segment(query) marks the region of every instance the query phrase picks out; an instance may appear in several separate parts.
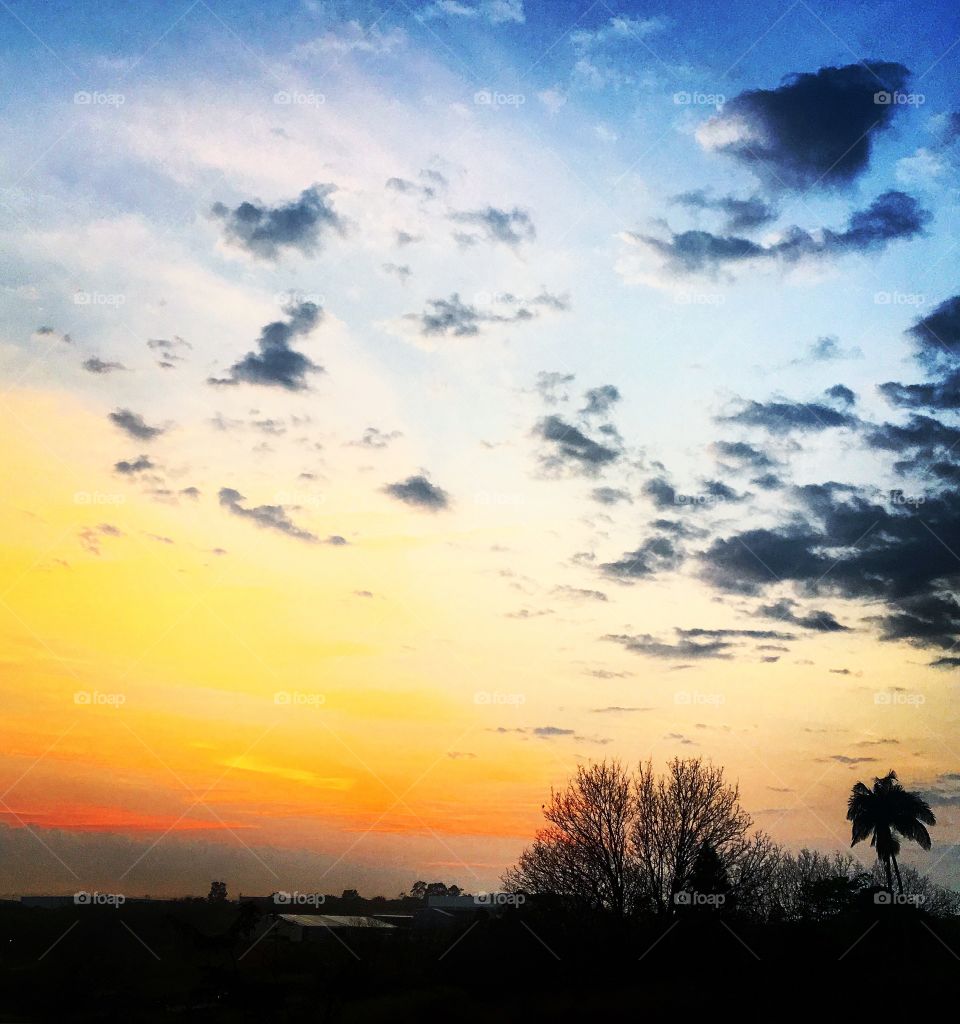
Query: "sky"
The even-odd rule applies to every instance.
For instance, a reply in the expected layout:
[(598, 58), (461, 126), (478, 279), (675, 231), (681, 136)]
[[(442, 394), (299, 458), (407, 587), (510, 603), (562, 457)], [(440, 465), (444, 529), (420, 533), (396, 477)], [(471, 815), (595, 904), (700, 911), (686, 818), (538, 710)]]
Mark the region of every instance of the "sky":
[(943, 883), (960, 884), (957, 673), (960, 668), (960, 284), (957, 280), (960, 14), (952, 5), (733, 2), (723, 5), (547, 0), (51, 3), (2, 3), (0, 191), (0, 416), (4, 437), (0, 549), (0, 892), (202, 893), (221, 876), (233, 894), (293, 890), (394, 895), (422, 877), (488, 891), (536, 831), (544, 797), (590, 759), (704, 757), (724, 765), (757, 825), (789, 848), (846, 848), (845, 800), (852, 784), (895, 769), (938, 813), (933, 852), (912, 861)]

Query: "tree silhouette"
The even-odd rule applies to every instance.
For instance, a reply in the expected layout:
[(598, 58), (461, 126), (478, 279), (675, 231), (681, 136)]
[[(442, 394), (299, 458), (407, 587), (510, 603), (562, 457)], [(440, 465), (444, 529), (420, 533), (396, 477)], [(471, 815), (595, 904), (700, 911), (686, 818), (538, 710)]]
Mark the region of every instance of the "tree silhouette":
[(210, 903), (219, 903), (227, 901), (227, 887), (225, 882), (216, 880), (211, 882), (210, 890), (206, 900)]
[(741, 906), (760, 907), (779, 856), (779, 850), (762, 831), (749, 835), (752, 819), (740, 806), (738, 787), (725, 781), (723, 769), (699, 759), (673, 759), (662, 776), (655, 773), (649, 761), (632, 773), (617, 760), (581, 765), (564, 790), (554, 791), (542, 811), (548, 824), (521, 855), (518, 864), (502, 877), (508, 891), (551, 895), (589, 911), (608, 911), (622, 918), (646, 912), (668, 915), (676, 912), (679, 894), (692, 888), (694, 871), (715, 894), (728, 894)]
[(900, 837), (916, 842), (924, 850), (930, 850), (931, 838), (925, 825), (936, 825), (936, 819), (929, 805), (919, 794), (902, 789), (895, 772), (891, 770), (884, 778), (875, 778), (872, 790), (860, 781), (854, 785), (848, 803), (847, 819), (852, 823), (852, 846), (869, 837), (870, 843), (876, 850), (878, 861), (883, 865), (888, 891), (892, 892), (891, 863), (897, 880), (899, 894), (903, 896), (903, 885), (897, 861), (901, 848)]

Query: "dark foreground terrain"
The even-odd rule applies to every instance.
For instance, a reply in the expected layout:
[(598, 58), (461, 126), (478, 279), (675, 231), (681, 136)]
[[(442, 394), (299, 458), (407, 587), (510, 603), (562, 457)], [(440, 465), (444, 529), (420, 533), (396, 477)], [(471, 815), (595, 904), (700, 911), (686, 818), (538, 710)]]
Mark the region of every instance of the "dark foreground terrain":
[(0, 904), (0, 1021), (311, 1021), (350, 1024), (421, 1019), (460, 1022), (568, 1021), (643, 1014), (653, 1020), (719, 1012), (752, 1021), (804, 1011), (827, 1015), (908, 1009), (914, 1014), (937, 993), (952, 994), (960, 977), (960, 920), (929, 916), (911, 907), (860, 905), (821, 921), (762, 923), (712, 911), (688, 910), (670, 918), (628, 923), (572, 915), (541, 906), (513, 907), (499, 915), (462, 915), (443, 928), (326, 934), (318, 941), (297, 941), (279, 934), (269, 913), (231, 903), (212, 905), (196, 902), (34, 909), (12, 903)]

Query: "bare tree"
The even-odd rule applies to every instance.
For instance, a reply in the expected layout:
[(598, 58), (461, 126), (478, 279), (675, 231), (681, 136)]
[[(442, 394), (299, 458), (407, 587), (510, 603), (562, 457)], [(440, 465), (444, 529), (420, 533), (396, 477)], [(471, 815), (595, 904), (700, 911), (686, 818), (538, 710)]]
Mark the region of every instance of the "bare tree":
[(509, 890), (556, 895), (578, 906), (628, 915), (641, 911), (673, 913), (677, 894), (690, 884), (698, 865), (701, 877), (708, 861), (725, 894), (750, 907), (759, 906), (780, 851), (764, 833), (747, 836), (752, 820), (740, 807), (738, 789), (724, 780), (723, 770), (699, 759), (673, 760), (664, 775), (655, 774), (649, 762), (631, 773), (615, 760), (580, 767), (565, 789), (553, 792), (543, 812), (548, 824), (522, 854), (516, 867), (502, 878)]
[(548, 825), (538, 833), (532, 845), (523, 852), (516, 867), (504, 876), (503, 883), (509, 890), (555, 894), (584, 908), (608, 910), (622, 916), (635, 909), (636, 873), (630, 850), (630, 836), (635, 815), (635, 802), (630, 774), (617, 760), (578, 767), (576, 774), (564, 790), (551, 791), (550, 802), (542, 809)]
[(631, 836), (631, 851), (639, 869), (641, 889), (650, 909), (660, 913), (672, 913), (678, 895), (688, 887), (697, 858), (702, 848), (711, 847), (728, 875), (738, 872), (737, 864), (751, 851), (745, 836), (753, 821), (740, 806), (738, 785), (725, 782), (723, 769), (699, 759), (673, 758), (664, 775), (655, 775), (650, 761), (639, 766), (635, 781), (636, 808)]

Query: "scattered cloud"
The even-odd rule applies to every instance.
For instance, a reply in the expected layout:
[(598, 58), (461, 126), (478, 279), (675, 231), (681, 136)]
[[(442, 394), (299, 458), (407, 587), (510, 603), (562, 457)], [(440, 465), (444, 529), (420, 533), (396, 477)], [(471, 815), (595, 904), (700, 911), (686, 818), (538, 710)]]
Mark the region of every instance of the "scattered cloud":
[(313, 256), (329, 233), (341, 235), (345, 234), (345, 224), (328, 199), (337, 190), (333, 184), (314, 184), (303, 191), (296, 200), (274, 207), (257, 202), (244, 202), (232, 210), (219, 201), (210, 209), (213, 217), (222, 222), (226, 241), (245, 250), (260, 259), (277, 260), (284, 250), (295, 250), (306, 256)]
[(308, 389), (308, 375), (324, 373), (324, 369), (306, 356), (290, 347), (293, 339), (308, 336), (323, 319), (323, 309), (311, 302), (304, 302), (286, 307), (287, 319), (272, 322), (262, 329), (257, 342), (258, 350), (249, 352), (229, 369), (226, 378), (208, 378), (209, 385), (232, 386), (242, 383), (278, 387), (291, 391), (300, 391)]

